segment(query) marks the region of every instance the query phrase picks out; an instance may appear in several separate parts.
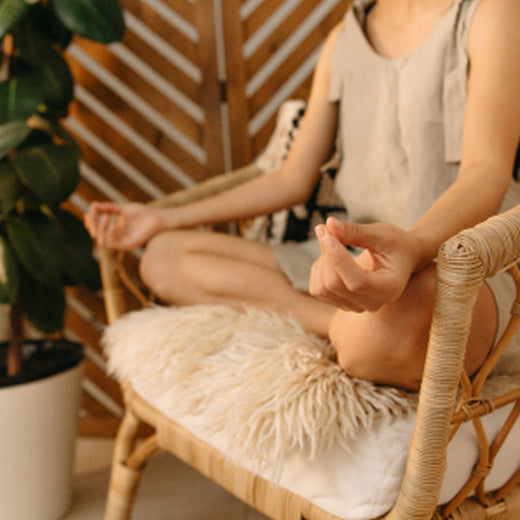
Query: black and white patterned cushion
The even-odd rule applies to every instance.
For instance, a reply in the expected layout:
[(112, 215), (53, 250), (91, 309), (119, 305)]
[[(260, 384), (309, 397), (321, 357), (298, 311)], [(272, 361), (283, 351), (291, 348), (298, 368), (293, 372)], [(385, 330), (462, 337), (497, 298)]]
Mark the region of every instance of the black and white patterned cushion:
[[(324, 222), (328, 216), (332, 215), (340, 218), (346, 216), (346, 210), (335, 191), (334, 183), (339, 163), (339, 156), (335, 155), (332, 160), (322, 167), (322, 173), (314, 189), (306, 203), (254, 219), (252, 224), (245, 233), (246, 238), (260, 240), (273, 244), (291, 241), (301, 242), (314, 237), (314, 227), (318, 224)], [(296, 100), (292, 100), (283, 104), (279, 111), (276, 128), (264, 152), (256, 162), (267, 174), (278, 169), (284, 161), (297, 134), (299, 126), (305, 111), (305, 102)]]

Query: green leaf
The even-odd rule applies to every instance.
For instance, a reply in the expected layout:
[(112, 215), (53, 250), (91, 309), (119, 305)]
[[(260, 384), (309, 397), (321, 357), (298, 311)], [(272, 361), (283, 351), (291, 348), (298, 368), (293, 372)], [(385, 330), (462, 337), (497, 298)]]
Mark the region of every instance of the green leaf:
[(11, 28), (14, 25), (24, 16), (29, 7), (28, 3), (24, 0), (0, 0), (0, 38), (2, 38)]
[(14, 39), (14, 46), (19, 49), (21, 57), (27, 62), (33, 65), (40, 65), (47, 60), (47, 56), (57, 44), (62, 50), (66, 48), (71, 41), (72, 33), (64, 28), (49, 4), (38, 3), (30, 8), (26, 16), (13, 28), (12, 32)]
[(46, 54), (52, 50), (53, 42), (44, 30), (41, 20), (38, 21), (32, 14), (35, 8), (31, 8), (25, 18), (13, 28), (12, 32), (14, 40), (14, 45), (18, 50), (22, 59), (33, 65), (40, 65), (45, 59)]
[(81, 155), (81, 149), (79, 145), (72, 135), (60, 124), (60, 121), (53, 117), (50, 117), (49, 114), (38, 114), (31, 119), (32, 126), (42, 130), (50, 136), (54, 136), (65, 145), (72, 147), (78, 155)]
[(38, 128), (34, 128), (31, 122), (31, 128), (32, 130), (23, 143), (18, 149), (20, 150), (25, 149), (31, 147), (40, 146), (53, 145), (54, 143), (51, 133), (50, 135), (46, 130)]
[(31, 132), (31, 128), (27, 126), (25, 122), (21, 121), (13, 121), (0, 125), (0, 159), (6, 157), (8, 153), (23, 142), (28, 137)]
[(64, 127), (59, 124), (59, 122), (55, 122), (52, 127), (53, 129), (53, 135), (57, 137), (62, 140), (64, 144), (74, 149), (78, 157), (81, 155), (82, 151), (79, 145), (75, 139)]
[(30, 83), (25, 81), (21, 78), (13, 78), (0, 83), (0, 122), (3, 123), (16, 120), (26, 120), (37, 111), (38, 107), (43, 100), (43, 96), (41, 92)]
[(63, 267), (65, 263), (63, 241), (59, 229), (52, 220), (40, 213), (32, 213), (21, 216), (10, 217), (7, 221), (8, 238), (19, 261), (34, 278), (44, 284), (57, 286), (62, 284), (63, 276)]
[(0, 163), (0, 215), (7, 215), (16, 205), (19, 187), (19, 181), (14, 171), (8, 162)]
[(18, 293), (18, 287), (19, 281), (18, 266), (15, 255), (6, 239), (2, 236), (0, 236), (0, 303), (5, 304), (12, 304), (14, 301)]
[(109, 43), (121, 40), (124, 34), (125, 26), (122, 8), (118, 0), (54, 0), (53, 5), (57, 14), (64, 26), (73, 32), (82, 36), (101, 43)]
[(38, 92), (42, 100), (51, 109), (56, 109), (66, 114), (69, 105), (73, 98), (73, 78), (67, 63), (61, 54), (53, 49), (46, 52), (39, 67), (19, 64), (18, 69), (18, 78), (22, 81)]
[(95, 291), (101, 288), (101, 283), (98, 265), (92, 255), (92, 241), (89, 234), (85, 228), (82, 221), (70, 212), (60, 209), (55, 212), (55, 215), (62, 228), (64, 236), (64, 241), (65, 255), (67, 259), (64, 269), (71, 279), (71, 285), (79, 284), (84, 285), (90, 289)]
[(50, 206), (54, 206), (67, 199), (75, 189), (79, 181), (80, 177), (77, 155), (75, 150), (69, 146), (48, 145), (34, 146), (20, 150), (13, 159), (15, 169), (21, 180)]
[(36, 329), (45, 334), (50, 334), (54, 332), (59, 331), (63, 328), (65, 309), (65, 297), (62, 285), (46, 285), (33, 278), (29, 273), (23, 272), (21, 278), (20, 289), (22, 300), (22, 309), (27, 318)]

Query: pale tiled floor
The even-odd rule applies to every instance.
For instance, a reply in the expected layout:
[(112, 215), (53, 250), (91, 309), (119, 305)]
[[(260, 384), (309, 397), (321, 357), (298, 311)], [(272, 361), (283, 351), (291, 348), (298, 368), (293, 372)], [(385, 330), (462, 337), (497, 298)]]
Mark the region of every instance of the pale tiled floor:
[[(158, 453), (152, 457), (144, 472), (136, 500), (132, 520), (265, 520), (264, 516), (248, 508), (229, 494), (168, 454)], [(94, 438), (80, 438), (77, 443), (75, 476), (71, 509), (63, 520), (102, 520), (109, 477), (109, 469), (113, 446), (113, 440)]]

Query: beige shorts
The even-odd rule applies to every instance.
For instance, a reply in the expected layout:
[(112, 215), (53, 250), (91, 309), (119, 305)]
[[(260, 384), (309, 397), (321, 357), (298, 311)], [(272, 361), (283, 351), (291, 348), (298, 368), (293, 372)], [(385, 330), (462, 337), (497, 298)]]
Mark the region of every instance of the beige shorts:
[[(516, 298), (516, 287), (512, 277), (508, 272), (504, 272), (487, 279), (486, 282), (490, 288), (494, 296), (497, 308), (498, 322), (495, 344), (500, 339), (508, 324), (511, 314), (511, 310)], [(520, 331), (517, 331), (505, 352), (499, 360), (493, 372), (496, 374), (518, 374), (520, 379)]]

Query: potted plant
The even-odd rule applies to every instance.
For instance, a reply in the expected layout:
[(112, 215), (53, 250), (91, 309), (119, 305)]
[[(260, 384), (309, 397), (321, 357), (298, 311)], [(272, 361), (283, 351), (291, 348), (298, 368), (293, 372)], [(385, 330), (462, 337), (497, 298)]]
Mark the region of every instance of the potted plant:
[[(69, 493), (63, 474), (72, 472), (72, 454), (67, 454), (64, 470), (59, 468), (58, 457), (74, 449), (74, 440), (64, 440), (58, 428), (68, 421), (74, 437), (83, 355), (81, 346), (56, 336), (62, 330), (65, 311), (65, 287), (81, 283), (93, 289), (99, 288), (99, 274), (92, 252), (91, 241), (81, 221), (63, 206), (79, 182), (79, 146), (59, 121), (67, 114), (73, 96), (73, 79), (63, 53), (75, 34), (103, 43), (120, 40), (124, 32), (124, 20), (120, 0), (0, 0), (0, 30), (1, 52), (0, 77), (0, 302), (10, 307), (10, 332), (8, 341), (0, 345), (0, 462), (0, 495), (2, 518), (21, 520), (27, 518), (43, 520), (60, 517), (67, 506)], [(31, 342), (24, 337), (24, 322), (30, 322), (44, 337)], [(15, 444), (20, 445), (21, 453), (15, 453)], [(55, 487), (50, 483), (54, 477), (59, 481)], [(43, 433), (49, 433), (49, 440), (42, 439)], [(62, 389), (62, 383), (74, 386)], [(48, 396), (43, 385), (50, 388)], [(22, 482), (15, 481), (18, 473)]]

